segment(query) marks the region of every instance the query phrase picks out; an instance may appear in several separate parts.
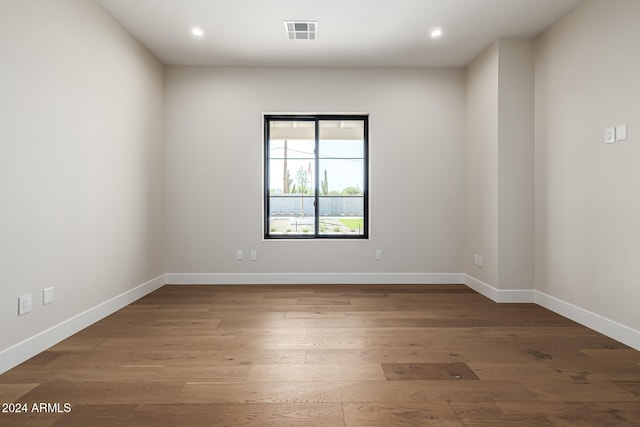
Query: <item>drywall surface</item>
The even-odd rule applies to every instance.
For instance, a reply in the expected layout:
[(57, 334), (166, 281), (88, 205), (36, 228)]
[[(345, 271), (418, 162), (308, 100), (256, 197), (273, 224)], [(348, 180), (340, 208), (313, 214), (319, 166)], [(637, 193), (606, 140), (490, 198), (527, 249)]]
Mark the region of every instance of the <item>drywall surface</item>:
[[(498, 45), (496, 41), (480, 55), (467, 69), (466, 92), (466, 148), (467, 152), (466, 161), (467, 174), (466, 185), (466, 243), (464, 263), (466, 273), (493, 287), (498, 287), (498, 133), (498, 120), (499, 54)], [(483, 267), (475, 264), (475, 255), (483, 256)]]
[[(640, 256), (640, 167), (640, 87), (637, 82), (640, 71), (640, 57), (638, 53), (640, 2), (633, 0), (614, 0), (610, 1), (586, 1), (537, 40), (535, 62), (536, 136), (535, 140), (536, 160), (536, 288), (541, 292), (640, 331), (638, 308), (640, 297), (637, 273), (638, 260)], [(603, 143), (605, 127), (628, 124), (628, 139), (608, 145)]]
[(503, 38), (498, 41), (499, 58), (498, 75), (499, 82), (498, 95), (498, 233), (498, 269), (500, 289), (511, 289), (530, 290), (534, 288), (534, 61), (532, 40)]
[[(0, 1), (0, 196), (3, 205), (0, 211), (0, 352), (164, 273), (163, 220), (163, 160), (162, 133), (163, 67), (94, 2), (79, 0), (37, 1)], [(18, 296), (27, 293), (33, 295), (33, 311), (18, 317)], [(42, 289), (53, 286), (54, 303), (43, 306)]]
[[(534, 185), (533, 181), (534, 159), (534, 118), (533, 55), (531, 41), (523, 39), (504, 39), (496, 40), (467, 69), (467, 188), (465, 266), (467, 274), (493, 288), (503, 290), (532, 290), (534, 273), (533, 239), (534, 235)], [(482, 262), (476, 264), (476, 256), (482, 257)]]
[[(168, 67), (166, 76), (167, 268), (168, 273), (415, 273), (458, 273), (462, 271), (462, 254), (464, 234), (464, 71), (456, 69), (426, 70), (422, 69), (210, 68)], [(263, 113), (368, 113), (370, 117), (370, 239), (357, 241), (263, 241)], [(258, 250), (258, 261), (248, 261), (250, 249)], [(245, 250), (245, 261), (236, 261), (236, 249)], [(375, 251), (383, 248), (384, 260), (375, 261)]]

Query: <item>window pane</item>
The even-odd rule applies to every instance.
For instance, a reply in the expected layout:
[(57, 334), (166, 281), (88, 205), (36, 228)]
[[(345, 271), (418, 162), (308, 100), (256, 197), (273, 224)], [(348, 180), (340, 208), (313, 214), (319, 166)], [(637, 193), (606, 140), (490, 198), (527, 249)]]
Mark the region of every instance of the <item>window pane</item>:
[(285, 194), (302, 194), (313, 195), (315, 186), (314, 183), (314, 160), (296, 160), (272, 159), (269, 163), (269, 177), (270, 195)]
[(347, 196), (362, 195), (364, 187), (364, 161), (361, 159), (333, 159), (329, 160), (323, 159), (319, 161), (320, 181), (320, 195), (325, 196), (332, 195), (336, 196), (341, 195)]
[(364, 158), (364, 146), (363, 141), (345, 140), (321, 140), (319, 144), (319, 158)]
[(269, 198), (269, 233), (273, 235), (313, 235), (315, 228), (315, 216), (314, 197), (289, 195), (290, 196), (274, 196)]
[(276, 121), (271, 121), (269, 126), (270, 140), (308, 140), (313, 142), (315, 139), (315, 123), (312, 121), (283, 121), (280, 120)]
[(319, 122), (319, 135), (321, 140), (355, 140), (360, 141), (364, 140), (364, 120), (347, 120), (343, 121), (337, 120), (323, 120)]
[(329, 235), (364, 235), (364, 197), (344, 197), (334, 196), (332, 197), (319, 197), (319, 230), (320, 234)]
[(319, 158), (364, 158), (364, 121), (327, 121), (319, 121)]
[(269, 152), (270, 158), (284, 158), (295, 159), (306, 158), (313, 159), (315, 146), (314, 140), (278, 140), (270, 139)]

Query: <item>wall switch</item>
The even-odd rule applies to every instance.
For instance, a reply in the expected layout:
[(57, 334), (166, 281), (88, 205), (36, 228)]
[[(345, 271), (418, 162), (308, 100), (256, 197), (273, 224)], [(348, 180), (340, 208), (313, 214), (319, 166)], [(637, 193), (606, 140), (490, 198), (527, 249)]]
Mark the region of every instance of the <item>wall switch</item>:
[(236, 253), (236, 260), (241, 261), (243, 260), (244, 256), (243, 250), (237, 250)]
[(251, 250), (250, 255), (250, 260), (252, 261), (256, 261), (257, 259), (257, 251), (255, 250)]
[(615, 127), (615, 140), (618, 141), (623, 141), (627, 139), (627, 126), (628, 125), (624, 124), (623, 125), (619, 125)]
[(375, 259), (379, 261), (383, 259), (383, 253), (382, 249), (376, 249), (375, 258)]
[(604, 134), (604, 143), (607, 144), (614, 143), (616, 139), (616, 128), (614, 127), (610, 127), (605, 129)]
[(53, 287), (48, 287), (50, 288), (45, 288), (43, 291), (43, 305), (51, 304), (54, 300)]
[(31, 311), (32, 309), (32, 294), (25, 294), (18, 297), (18, 315), (23, 315)]

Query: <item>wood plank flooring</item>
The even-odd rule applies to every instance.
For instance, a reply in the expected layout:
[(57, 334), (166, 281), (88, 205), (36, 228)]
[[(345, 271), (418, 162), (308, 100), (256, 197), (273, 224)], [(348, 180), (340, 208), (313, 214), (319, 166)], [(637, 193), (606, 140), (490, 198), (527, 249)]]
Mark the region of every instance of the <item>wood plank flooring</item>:
[[(0, 426), (468, 426), (640, 426), (640, 353), (606, 337), (533, 304), (496, 304), (462, 285), (305, 285), (297, 286), (165, 286), (0, 376), (0, 402), (28, 404), (28, 413), (0, 413)], [(52, 403), (44, 412), (33, 411), (33, 404)], [(64, 412), (64, 403), (70, 404), (70, 412)]]

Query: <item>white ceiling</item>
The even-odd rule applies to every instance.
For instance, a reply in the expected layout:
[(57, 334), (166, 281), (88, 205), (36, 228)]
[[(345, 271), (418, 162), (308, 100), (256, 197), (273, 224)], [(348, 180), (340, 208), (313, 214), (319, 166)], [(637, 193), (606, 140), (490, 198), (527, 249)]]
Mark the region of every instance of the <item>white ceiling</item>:
[[(494, 40), (503, 37), (531, 37), (540, 33), (583, 0), (96, 0), (164, 63), (175, 65), (281, 66), (456, 67), (466, 65)], [(289, 40), (285, 32), (284, 20), (318, 20), (318, 40)], [(203, 28), (205, 36), (197, 41), (189, 31), (194, 24)], [(430, 40), (429, 33), (433, 27), (442, 27), (444, 34), (439, 40)]]

